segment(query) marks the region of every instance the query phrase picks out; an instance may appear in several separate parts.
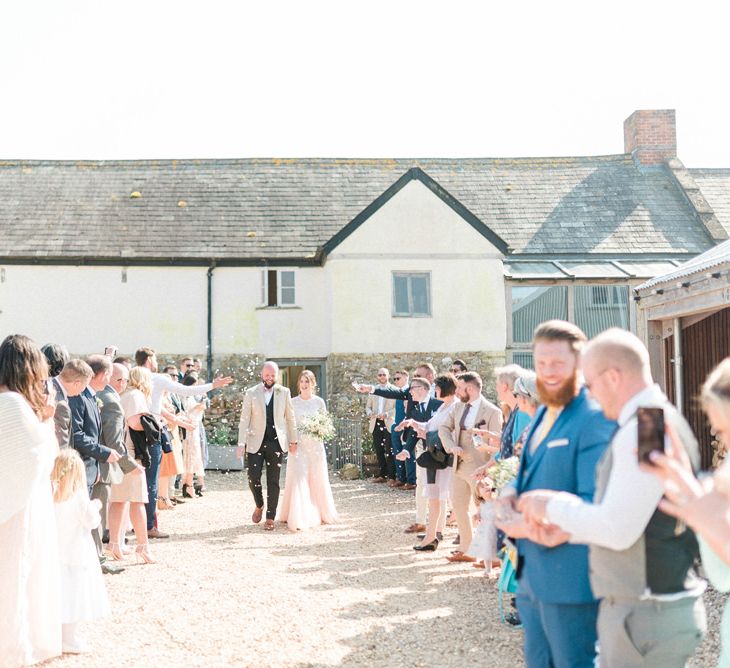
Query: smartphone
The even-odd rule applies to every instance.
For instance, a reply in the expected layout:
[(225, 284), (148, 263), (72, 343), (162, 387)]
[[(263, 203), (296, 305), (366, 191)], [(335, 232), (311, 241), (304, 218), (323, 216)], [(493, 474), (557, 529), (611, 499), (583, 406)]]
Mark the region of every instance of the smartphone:
[(639, 462), (652, 463), (648, 455), (653, 451), (664, 452), (665, 431), (664, 412), (662, 408), (648, 407), (639, 407), (637, 411), (638, 427), (638, 456)]
[(116, 346), (107, 346), (104, 350), (104, 354), (107, 356), (111, 357), (112, 359), (116, 357), (117, 355), (118, 350)]

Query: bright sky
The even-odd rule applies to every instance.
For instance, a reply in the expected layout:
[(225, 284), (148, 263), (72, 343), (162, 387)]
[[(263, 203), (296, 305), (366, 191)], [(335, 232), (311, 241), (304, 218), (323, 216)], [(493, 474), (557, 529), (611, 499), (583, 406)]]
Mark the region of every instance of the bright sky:
[(640, 0), (601, 2), (487, 2), (376, 0), (301, 1), (140, 0), (7, 0), (0, 9), (0, 60), (2, 91), (0, 110), (0, 159), (98, 159), (248, 157), (480, 157), (607, 154), (623, 152), (622, 121), (635, 109), (676, 108), (679, 157), (690, 167), (730, 167), (730, 103), (726, 20), (718, 3)]

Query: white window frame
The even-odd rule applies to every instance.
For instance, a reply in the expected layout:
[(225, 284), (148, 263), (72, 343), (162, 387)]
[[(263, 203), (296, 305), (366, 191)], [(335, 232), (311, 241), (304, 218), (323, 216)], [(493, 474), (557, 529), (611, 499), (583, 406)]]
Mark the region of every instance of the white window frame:
[[(293, 269), (284, 268), (280, 269), (261, 269), (261, 283), (260, 308), (267, 308), (271, 309), (278, 308), (298, 308), (297, 299), (297, 272)], [(276, 304), (270, 305), (268, 302), (269, 284), (269, 272), (276, 272), (277, 289)], [(291, 273), (294, 278), (294, 286), (283, 288), (282, 283), (282, 273)], [(292, 303), (282, 304), (282, 295), (283, 289), (289, 290), (293, 290), (294, 295), (294, 299)]]
[[(393, 271), (391, 276), (392, 294), (392, 317), (405, 318), (405, 317), (420, 318), (428, 318), (432, 317), (431, 271)], [(411, 277), (426, 277), (427, 313), (413, 313), (413, 298), (411, 286)], [(404, 277), (408, 279), (407, 290), (409, 313), (396, 312), (396, 277)]]

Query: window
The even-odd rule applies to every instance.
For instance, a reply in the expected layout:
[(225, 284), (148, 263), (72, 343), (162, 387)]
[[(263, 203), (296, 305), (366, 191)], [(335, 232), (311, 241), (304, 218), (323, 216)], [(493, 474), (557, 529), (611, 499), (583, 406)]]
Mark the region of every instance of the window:
[(628, 284), (572, 283), (568, 285), (545, 284), (521, 282), (508, 284), (508, 301), (511, 305), (511, 333), (508, 343), (508, 359), (525, 367), (532, 367), (531, 343), (534, 330), (540, 323), (552, 319), (562, 319), (577, 324), (589, 339), (612, 326), (630, 330), (634, 319)]
[(528, 286), (512, 286), (512, 338), (515, 343), (531, 343), (533, 333), (538, 324), (551, 319), (558, 319), (567, 320), (568, 314), (567, 286), (547, 286), (532, 285)]
[(393, 272), (393, 316), (419, 317), (431, 316), (430, 295), (430, 273), (411, 273)]
[(269, 307), (292, 306), (296, 305), (295, 294), (295, 272), (292, 270), (264, 270), (262, 273), (262, 285), (261, 300), (262, 306)]

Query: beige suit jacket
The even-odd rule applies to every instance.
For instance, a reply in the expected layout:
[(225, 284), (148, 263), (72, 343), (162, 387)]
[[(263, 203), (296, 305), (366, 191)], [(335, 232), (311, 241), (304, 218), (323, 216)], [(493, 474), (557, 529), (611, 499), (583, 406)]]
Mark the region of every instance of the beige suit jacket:
[[(440, 440), (446, 451), (451, 452), (459, 443), (461, 433), (460, 422), (467, 404), (459, 402), (454, 407), (438, 430)], [(481, 395), (477, 409), (474, 425), (478, 424), (483, 421), (481, 428), (496, 432), (502, 432), (503, 415), (500, 409)], [(458, 458), (454, 456), (454, 467), (456, 467)]]
[[(263, 440), (266, 426), (266, 406), (263, 383), (259, 383), (245, 392), (239, 425), (238, 446), (245, 446), (246, 452), (251, 453), (258, 452)], [(284, 452), (288, 452), (290, 442), (295, 442), (297, 438), (296, 420), (289, 389), (275, 383), (273, 396), (274, 406), (274, 421), (279, 445)]]
[(384, 398), (372, 394), (368, 396), (366, 403), (366, 415), (369, 419), (369, 432), (373, 433), (378, 412), (379, 399), (383, 399), (383, 411), (386, 415), (385, 422), (386, 429), (390, 432), (395, 420), (395, 412), (396, 400)]

